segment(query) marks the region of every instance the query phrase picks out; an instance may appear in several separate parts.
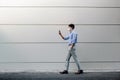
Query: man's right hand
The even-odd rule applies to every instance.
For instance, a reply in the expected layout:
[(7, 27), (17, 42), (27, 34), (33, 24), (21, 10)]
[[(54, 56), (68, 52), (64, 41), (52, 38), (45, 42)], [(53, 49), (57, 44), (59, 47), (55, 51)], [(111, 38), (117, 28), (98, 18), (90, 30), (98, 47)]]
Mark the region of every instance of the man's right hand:
[(59, 29), (59, 35), (61, 35), (61, 31)]
[(59, 29), (59, 35), (60, 35), (63, 40), (64, 38), (64, 37)]

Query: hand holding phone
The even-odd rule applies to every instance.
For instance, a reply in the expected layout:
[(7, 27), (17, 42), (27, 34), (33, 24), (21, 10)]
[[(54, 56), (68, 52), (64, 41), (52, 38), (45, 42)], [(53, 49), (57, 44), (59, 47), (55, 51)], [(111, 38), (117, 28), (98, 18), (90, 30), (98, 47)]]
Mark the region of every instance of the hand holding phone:
[(59, 29), (59, 35), (61, 35), (61, 31)]

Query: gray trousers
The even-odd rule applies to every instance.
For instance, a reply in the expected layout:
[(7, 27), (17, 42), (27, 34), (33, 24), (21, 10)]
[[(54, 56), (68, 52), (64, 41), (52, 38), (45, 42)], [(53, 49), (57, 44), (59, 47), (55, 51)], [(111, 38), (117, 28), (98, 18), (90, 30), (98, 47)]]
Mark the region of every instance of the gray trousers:
[(71, 56), (72, 56), (78, 68), (79, 71), (80, 69), (80, 64), (77, 56), (75, 51), (76, 49), (74, 46), (73, 49), (68, 49), (68, 54), (66, 60), (66, 69), (68, 72), (69, 68), (69, 64)]

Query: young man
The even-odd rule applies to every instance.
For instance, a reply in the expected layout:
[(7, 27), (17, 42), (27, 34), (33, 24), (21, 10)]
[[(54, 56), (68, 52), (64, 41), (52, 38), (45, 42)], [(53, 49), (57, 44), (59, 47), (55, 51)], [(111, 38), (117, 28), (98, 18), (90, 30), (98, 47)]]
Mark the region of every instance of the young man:
[(77, 35), (74, 31), (75, 26), (73, 25), (75, 24), (69, 24), (68, 27), (68, 31), (71, 33), (66, 37), (64, 37), (59, 29), (59, 34), (63, 40), (69, 40), (68, 43), (68, 55), (66, 61), (66, 71), (65, 69), (62, 73), (61, 71), (60, 74), (68, 74), (69, 66), (69, 64), (71, 56), (72, 56), (78, 68), (78, 72), (74, 73), (77, 74), (82, 74), (83, 72), (84, 71), (80, 69), (80, 64), (78, 60), (77, 56), (75, 52), (76, 48), (75, 50), (75, 46), (77, 42)]

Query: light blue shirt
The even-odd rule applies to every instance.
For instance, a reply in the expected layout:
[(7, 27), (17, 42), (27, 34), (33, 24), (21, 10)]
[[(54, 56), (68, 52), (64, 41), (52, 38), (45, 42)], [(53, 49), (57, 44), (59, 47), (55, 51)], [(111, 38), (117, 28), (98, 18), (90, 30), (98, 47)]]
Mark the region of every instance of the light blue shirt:
[(76, 44), (77, 42), (77, 32), (76, 34), (73, 30), (68, 36), (64, 37), (64, 40), (68, 40), (68, 46), (70, 46), (72, 44)]

